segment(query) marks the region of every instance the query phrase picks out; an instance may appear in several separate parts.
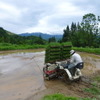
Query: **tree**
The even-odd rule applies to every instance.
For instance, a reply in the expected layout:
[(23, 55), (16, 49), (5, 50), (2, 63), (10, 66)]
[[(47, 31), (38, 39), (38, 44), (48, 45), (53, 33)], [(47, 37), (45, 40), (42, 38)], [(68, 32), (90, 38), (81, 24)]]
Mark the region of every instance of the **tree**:
[(71, 28), (71, 34), (74, 34), (76, 32), (77, 28), (76, 23), (73, 23), (72, 21)]
[(95, 34), (96, 31), (98, 27), (98, 22), (97, 24), (96, 16), (94, 14), (90, 13), (85, 15), (84, 14), (82, 21), (81, 26), (82, 24), (83, 29), (89, 33), (91, 32)]
[[(90, 13), (89, 14), (85, 14), (82, 19), (82, 22), (80, 23), (78, 22), (77, 24), (72, 22), (70, 29), (68, 25), (67, 26), (65, 30), (64, 28), (64, 32), (62, 40), (63, 42), (70, 41), (72, 42), (73, 46), (84, 47), (88, 46), (89, 47), (99, 47), (100, 45), (100, 30), (98, 26), (99, 26), (100, 17), (99, 15), (96, 19), (96, 16), (94, 14)], [(99, 42), (99, 46), (98, 44)]]
[(51, 42), (56, 42), (56, 38), (54, 37), (50, 37), (52, 38), (49, 38), (48, 42), (50, 43)]
[(69, 41), (70, 37), (70, 30), (68, 24), (65, 30), (64, 28), (64, 33), (62, 38), (62, 42), (66, 42)]
[(0, 42), (8, 42), (9, 40), (9, 36), (5, 30), (1, 27), (0, 28)]
[(99, 29), (98, 28), (98, 23), (99, 21), (94, 14), (90, 13), (85, 15), (84, 14), (81, 25), (83, 30), (85, 31), (83, 32), (88, 34), (85, 34), (87, 43), (87, 46), (91, 47), (92, 46), (96, 47), (95, 46), (95, 45), (97, 41), (96, 42), (97, 38)]

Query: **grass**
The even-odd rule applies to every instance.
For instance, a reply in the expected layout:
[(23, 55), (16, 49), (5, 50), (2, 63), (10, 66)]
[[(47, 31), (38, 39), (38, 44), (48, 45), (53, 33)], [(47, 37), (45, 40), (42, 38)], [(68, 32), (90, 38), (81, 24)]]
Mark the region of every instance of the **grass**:
[[(94, 81), (91, 85), (91, 87), (89, 88), (85, 88), (84, 91), (87, 92), (94, 94), (92, 95), (96, 95), (100, 94), (100, 87), (99, 89), (96, 81)], [(95, 76), (95, 78), (96, 78), (96, 77)], [(100, 78), (100, 77), (99, 76), (99, 78)]]
[(93, 78), (95, 81), (100, 82), (100, 76), (97, 76)]
[(91, 53), (98, 54), (100, 55), (100, 48), (92, 48), (86, 47), (88, 48), (78, 47), (71, 47), (75, 50), (78, 51)]
[(24, 44), (26, 45), (19, 45), (7, 43), (0, 43), (0, 50), (19, 50), (28, 49), (32, 49), (45, 48), (47, 46), (45, 45), (40, 45), (36, 44), (30, 45)]
[(50, 95), (44, 96), (42, 100), (79, 100), (75, 97), (67, 97), (62, 94), (52, 94)]
[(92, 93), (94, 95), (99, 95), (100, 94), (100, 90), (98, 88), (94, 87), (90, 88), (85, 88), (84, 91), (87, 92)]
[(78, 100), (98, 100), (95, 98), (81, 98)]
[[(21, 45), (20, 43), (20, 45), (7, 43), (0, 43), (0, 50), (15, 50), (28, 49), (32, 49), (43, 48), (47, 48), (48, 46), (48, 45), (43, 45), (35, 44), (31, 45), (25, 44)], [(100, 55), (100, 48), (93, 48), (85, 47), (87, 48), (79, 47), (73, 47), (71, 48), (77, 51), (85, 52), (92, 53)], [(50, 42), (49, 47), (50, 45), (53, 46), (58, 46), (61, 44), (59, 43), (51, 43)], [(62, 43), (62, 45), (71, 45), (71, 43), (69, 42), (67, 43)]]
[(72, 97), (68, 97), (62, 94), (58, 94), (60, 93), (56, 94), (53, 94), (44, 96), (41, 100), (98, 100), (95, 98), (82, 98)]

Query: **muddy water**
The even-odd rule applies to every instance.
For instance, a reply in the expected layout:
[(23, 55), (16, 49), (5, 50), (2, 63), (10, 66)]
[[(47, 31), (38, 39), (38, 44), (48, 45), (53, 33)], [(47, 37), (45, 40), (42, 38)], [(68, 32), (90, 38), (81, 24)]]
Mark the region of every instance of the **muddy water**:
[(11, 51), (11, 55), (10, 53), (4, 54), (7, 52), (2, 53), (2, 55), (0, 55), (0, 100), (23, 100), (29, 96), (32, 95), (37, 92), (41, 90), (45, 89), (42, 73), (42, 69), (44, 62), (43, 64), (44, 60), (44, 51), (42, 52), (31, 52), (33, 51), (29, 52), (30, 51), (26, 52), (22, 52), (23, 51), (19, 52), (13, 53)]
[[(46, 91), (45, 83), (43, 79), (42, 70), (42, 69), (44, 65), (44, 53), (46, 52), (39, 50), (35, 50), (36, 52), (32, 51), (34, 50), (26, 51), (26, 50), (24, 51), (12, 51), (0, 52), (1, 56), (0, 54), (0, 100), (24, 100), (29, 97), (45, 89)], [(81, 56), (85, 63), (85, 66), (83, 70), (82, 71), (84, 75), (90, 75), (94, 73), (95, 73), (96, 70), (100, 68), (100, 56), (86, 53), (80, 53)], [(48, 87), (48, 84), (52, 84), (50, 83), (46, 83)], [(57, 84), (58, 84), (58, 80), (57, 83), (55, 82), (53, 83)], [(59, 84), (61, 85), (60, 82)], [(62, 87), (65, 88), (67, 87)], [(55, 90), (56, 92), (56, 89)]]

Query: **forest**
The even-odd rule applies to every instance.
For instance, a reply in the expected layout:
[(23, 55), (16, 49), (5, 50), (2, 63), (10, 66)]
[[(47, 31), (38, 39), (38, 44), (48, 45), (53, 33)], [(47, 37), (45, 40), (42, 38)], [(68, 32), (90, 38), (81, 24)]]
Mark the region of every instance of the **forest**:
[(67, 25), (67, 26), (64, 30), (62, 41), (63, 42), (71, 41), (73, 45), (73, 46), (78, 47), (88, 47), (99, 48), (100, 46), (100, 16), (97, 16), (97, 18), (94, 14), (90, 13), (85, 15), (84, 15), (82, 19), (82, 22), (78, 23), (80, 22), (76, 23), (72, 22), (71, 26)]

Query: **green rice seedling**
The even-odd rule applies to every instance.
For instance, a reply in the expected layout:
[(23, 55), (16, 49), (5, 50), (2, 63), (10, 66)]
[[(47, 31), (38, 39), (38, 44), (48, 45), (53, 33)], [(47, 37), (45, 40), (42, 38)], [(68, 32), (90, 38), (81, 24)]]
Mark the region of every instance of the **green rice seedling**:
[(72, 43), (70, 42), (63, 42), (62, 45), (65, 46), (72, 46)]
[[(65, 60), (70, 57), (69, 51), (71, 50), (71, 43), (63, 43), (63, 44), (60, 44), (60, 43), (50, 43), (47, 47), (46, 49), (46, 53), (45, 53), (45, 59), (49, 59), (49, 60), (45, 60), (46, 62), (45, 63), (53, 61), (52, 62), (61, 61), (61, 60)], [(49, 61), (50, 60), (50, 61)]]

